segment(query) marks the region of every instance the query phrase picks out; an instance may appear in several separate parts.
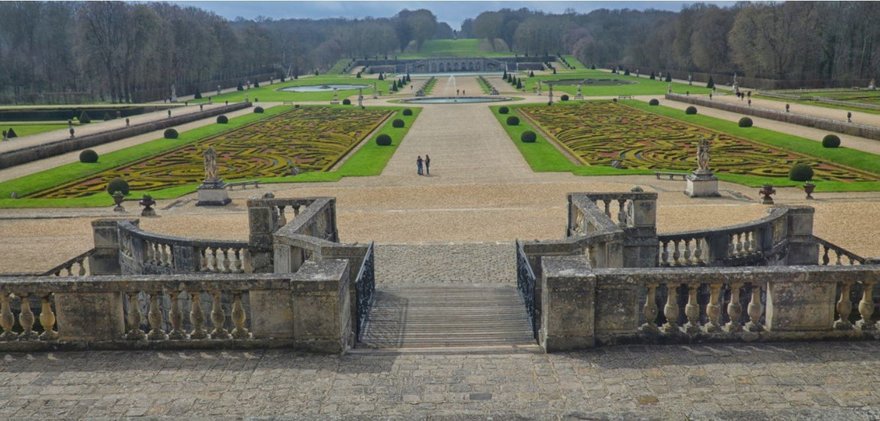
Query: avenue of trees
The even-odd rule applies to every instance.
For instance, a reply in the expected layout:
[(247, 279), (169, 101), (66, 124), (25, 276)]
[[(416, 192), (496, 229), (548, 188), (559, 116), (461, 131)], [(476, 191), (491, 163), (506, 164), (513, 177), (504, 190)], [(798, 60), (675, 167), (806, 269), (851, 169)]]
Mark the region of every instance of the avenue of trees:
[(731, 7), (695, 3), (677, 12), (650, 10), (597, 10), (583, 15), (573, 11), (550, 15), (524, 9), (486, 12), (465, 21), (457, 32), (428, 10), (402, 10), (391, 18), (339, 19), (228, 20), (201, 9), (164, 3), (120, 2), (0, 2), (0, 103), (106, 100), (120, 103), (168, 98), (173, 84), (178, 94), (209, 93), (219, 85), (230, 87), (242, 81), (303, 74), (328, 69), (341, 58), (390, 57), (403, 51), (418, 50), (430, 38), (484, 38), (498, 50), (509, 49), (511, 53), (533, 55), (572, 53), (586, 65), (619, 65), (633, 69), (721, 74), (733, 74), (768, 79), (858, 81), (877, 77), (880, 67), (880, 2), (807, 2), (739, 3)]
[(230, 21), (198, 8), (161, 3), (114, 2), (0, 2), (0, 103), (21, 102), (41, 103), (100, 100), (118, 102), (134, 102), (168, 98), (173, 84), (178, 95), (213, 92), (218, 84), (228, 88), (242, 81), (303, 74), (319, 69), (326, 70), (341, 58), (387, 55), (408, 47), (419, 48), (428, 39), (453, 36), (453, 30), (427, 10), (402, 11), (392, 18), (355, 20), (332, 19), (316, 20), (279, 20), (263, 19)]
[(880, 70), (880, 6), (877, 2), (781, 2), (777, 3), (739, 3), (727, 9), (710, 4), (693, 4), (676, 13), (652, 10), (599, 10), (586, 14), (567, 13), (551, 15), (522, 9), (485, 12), (462, 23), (462, 36), (484, 38), (492, 42), (503, 40), (511, 51), (525, 54), (572, 53), (585, 64), (616, 65), (657, 69), (730, 74), (734, 72), (760, 78), (798, 80), (861, 80), (876, 77)]

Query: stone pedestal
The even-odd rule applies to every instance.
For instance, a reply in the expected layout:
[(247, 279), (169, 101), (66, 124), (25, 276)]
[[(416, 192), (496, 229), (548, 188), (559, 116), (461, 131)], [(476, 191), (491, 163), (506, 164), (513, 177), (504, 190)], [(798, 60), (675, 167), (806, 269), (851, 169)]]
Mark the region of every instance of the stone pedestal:
[(720, 195), (718, 191), (718, 180), (711, 171), (698, 170), (687, 176), (687, 183), (685, 193), (690, 197), (719, 197)]
[(197, 206), (223, 206), (231, 202), (231, 201), (225, 188), (227, 186), (222, 180), (211, 182), (204, 182), (198, 189), (198, 199)]

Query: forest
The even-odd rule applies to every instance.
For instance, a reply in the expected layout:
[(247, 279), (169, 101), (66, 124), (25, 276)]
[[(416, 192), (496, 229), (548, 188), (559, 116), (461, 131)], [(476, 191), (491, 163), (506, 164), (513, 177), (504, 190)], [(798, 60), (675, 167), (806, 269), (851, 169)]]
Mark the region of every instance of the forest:
[(481, 13), (454, 30), (428, 10), (402, 10), (390, 18), (338, 19), (282, 19), (228, 20), (205, 10), (165, 3), (83, 2), (0, 2), (0, 103), (49, 103), (63, 100), (129, 102), (161, 99), (170, 95), (171, 84), (180, 95), (236, 85), (240, 81), (299, 75), (332, 67), (339, 59), (396, 55), (402, 51), (417, 51), (426, 40), (453, 38), (482, 38), (512, 54), (573, 54), (584, 63), (605, 67), (616, 65), (651, 70), (721, 74), (790, 81), (838, 81), (842, 83), (861, 83), (880, 74), (880, 5), (875, 2), (814, 2), (738, 3), (730, 8), (696, 2), (678, 12), (600, 9), (583, 15), (571, 10), (561, 14), (548, 14), (524, 9), (506, 9)]

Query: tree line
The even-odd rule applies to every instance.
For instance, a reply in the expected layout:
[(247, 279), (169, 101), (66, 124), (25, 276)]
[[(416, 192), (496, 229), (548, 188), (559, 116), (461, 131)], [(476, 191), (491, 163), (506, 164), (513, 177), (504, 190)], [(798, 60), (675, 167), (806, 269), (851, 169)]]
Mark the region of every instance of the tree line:
[(163, 3), (95, 2), (0, 2), (0, 103), (44, 103), (100, 101), (133, 102), (159, 100), (170, 97), (173, 85), (178, 95), (213, 92), (219, 84), (225, 88), (248, 80), (255, 81), (271, 77), (291, 77), (320, 69), (326, 70), (341, 58), (392, 54), (408, 47), (420, 48), (426, 40), (454, 35), (452, 29), (427, 10), (403, 10), (392, 18), (352, 20), (338, 19), (307, 20), (293, 19), (278, 20), (264, 19), (230, 21), (205, 10)]
[(511, 53), (531, 55), (573, 54), (585, 64), (712, 74), (738, 74), (758, 78), (801, 81), (816, 80), (859, 81), (877, 77), (880, 65), (880, 4), (873, 2), (806, 2), (738, 3), (730, 8), (709, 4), (693, 4), (677, 12), (650, 10), (597, 10), (583, 15), (570, 10), (558, 15), (522, 9), (485, 12), (464, 21), (458, 33), (428, 10), (403, 10), (389, 18), (343, 19), (280, 19), (228, 20), (201, 9), (164, 3), (109, 2), (0, 2), (0, 102), (42, 103), (92, 101), (134, 102), (168, 98), (173, 84), (178, 94), (208, 93), (220, 86), (228, 87), (247, 80), (296, 75), (329, 68), (341, 58), (389, 57), (411, 48), (417, 50), (430, 38), (485, 38), (498, 49), (508, 48)]
[(785, 80), (862, 80), (876, 77), (880, 71), (880, 4), (873, 2), (796, 2), (742, 3), (729, 7), (698, 3), (685, 7), (679, 13), (653, 10), (597, 10), (587, 14), (578, 14), (570, 10), (562, 14), (546, 14), (525, 9), (485, 12), (462, 23), (462, 36), (485, 38), (491, 42), (502, 40), (512, 52), (527, 54), (571, 53), (587, 65), (638, 67), (677, 71), (731, 74), (735, 72), (752, 77)]

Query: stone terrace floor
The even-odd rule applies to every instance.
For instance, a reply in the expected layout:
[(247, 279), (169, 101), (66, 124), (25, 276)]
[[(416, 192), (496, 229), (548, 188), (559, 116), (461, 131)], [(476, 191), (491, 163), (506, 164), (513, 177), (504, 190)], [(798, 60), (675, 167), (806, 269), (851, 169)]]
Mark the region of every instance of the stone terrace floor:
[(283, 350), (152, 352), (93, 352), (6, 354), (0, 360), (0, 419), (73, 418), (116, 418), (125, 416), (219, 418), (254, 417), (306, 419), (628, 419), (880, 419), (880, 362), (880, 344), (871, 342), (838, 343), (635, 346), (608, 347), (586, 352), (554, 354), (380, 354), (356, 353), (343, 356), (319, 356)]

